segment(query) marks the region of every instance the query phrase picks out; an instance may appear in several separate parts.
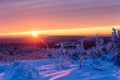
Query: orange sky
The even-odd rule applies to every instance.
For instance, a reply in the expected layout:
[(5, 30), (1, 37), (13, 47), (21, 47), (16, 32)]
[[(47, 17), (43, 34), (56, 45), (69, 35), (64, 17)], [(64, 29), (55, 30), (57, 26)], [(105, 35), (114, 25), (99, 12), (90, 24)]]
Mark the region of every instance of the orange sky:
[(0, 34), (1, 36), (8, 35), (31, 35), (31, 31), (38, 31), (38, 34), (45, 35), (86, 35), (105, 34), (103, 35), (111, 34), (111, 30), (113, 26), (119, 26), (120, 24), (120, 17), (119, 19), (120, 13), (120, 1), (116, 0), (72, 0), (9, 0), (1, 0), (0, 3)]
[[(20, 32), (6, 33), (1, 34), (0, 36), (15, 35), (13, 36), (18, 35), (35, 35), (33, 34), (37, 35), (35, 34), (40, 35), (65, 35), (80, 36), (85, 36), (83, 35), (88, 36), (95, 36), (97, 34), (104, 36), (106, 36), (110, 35), (112, 31), (112, 27), (93, 27), (91, 28), (82, 28), (68, 29), (63, 29), (49, 30), (34, 31), (24, 32)], [(101, 33), (102, 32), (104, 33)]]

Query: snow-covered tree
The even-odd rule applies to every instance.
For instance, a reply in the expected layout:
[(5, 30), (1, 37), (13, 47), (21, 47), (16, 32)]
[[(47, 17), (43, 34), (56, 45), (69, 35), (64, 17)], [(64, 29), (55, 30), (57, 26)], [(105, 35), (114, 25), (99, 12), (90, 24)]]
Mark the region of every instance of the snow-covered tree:
[(99, 46), (99, 35), (97, 33), (96, 38), (96, 48), (100, 47)]
[(116, 40), (117, 36), (117, 32), (115, 28), (112, 28), (112, 41), (114, 42)]

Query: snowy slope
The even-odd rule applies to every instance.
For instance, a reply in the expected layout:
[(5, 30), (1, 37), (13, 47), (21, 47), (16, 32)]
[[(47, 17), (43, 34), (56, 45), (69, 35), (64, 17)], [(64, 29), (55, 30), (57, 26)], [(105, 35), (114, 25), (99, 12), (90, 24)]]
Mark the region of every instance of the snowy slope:
[(19, 61), (15, 62), (11, 64), (1, 64), (0, 67), (0, 80), (120, 80), (120, 68), (116, 66), (111, 63), (104, 61), (99, 61), (99, 64), (96, 63), (92, 60), (85, 61), (82, 67), (80, 69), (77, 65), (73, 64), (70, 64), (68, 68), (68, 66), (63, 68), (57, 65), (53, 59), (50, 59), (46, 60), (39, 60)]

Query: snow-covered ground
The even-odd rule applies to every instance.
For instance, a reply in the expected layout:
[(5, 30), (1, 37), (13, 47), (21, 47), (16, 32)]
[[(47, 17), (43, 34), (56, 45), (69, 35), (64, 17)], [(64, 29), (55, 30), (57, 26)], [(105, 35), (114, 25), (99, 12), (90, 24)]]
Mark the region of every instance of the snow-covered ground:
[(0, 80), (120, 80), (120, 68), (117, 66), (116, 66), (111, 63), (104, 61), (98, 60), (98, 62), (94, 60), (89, 60), (85, 61), (82, 67), (81, 68), (76, 65), (77, 64), (70, 64), (67, 66), (63, 68), (62, 68), (56, 64), (54, 59), (50, 59), (46, 60), (37, 60), (21, 61), (17, 61), (11, 64), (0, 64)]

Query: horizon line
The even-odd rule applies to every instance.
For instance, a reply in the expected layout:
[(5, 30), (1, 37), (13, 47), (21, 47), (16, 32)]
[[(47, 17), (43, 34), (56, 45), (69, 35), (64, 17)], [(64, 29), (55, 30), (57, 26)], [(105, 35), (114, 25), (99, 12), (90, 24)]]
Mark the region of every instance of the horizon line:
[(62, 36), (68, 36), (66, 35), (73, 36), (93, 36), (98, 34), (99, 35), (105, 36), (108, 35), (106, 36), (111, 35), (112, 31), (112, 27), (93, 27), (91, 28), (76, 28), (64, 29), (60, 29), (46, 30), (37, 30), (33, 31), (19, 32), (8, 33), (4, 33), (0, 34), (0, 37), (9, 36), (18, 36), (16, 35), (21, 36), (30, 36), (35, 32), (39, 35), (47, 35)]

